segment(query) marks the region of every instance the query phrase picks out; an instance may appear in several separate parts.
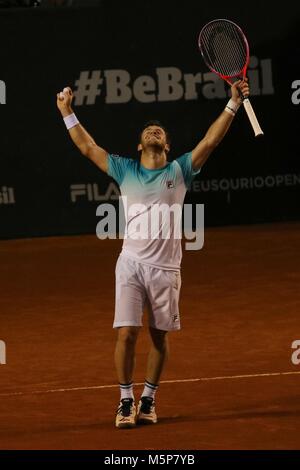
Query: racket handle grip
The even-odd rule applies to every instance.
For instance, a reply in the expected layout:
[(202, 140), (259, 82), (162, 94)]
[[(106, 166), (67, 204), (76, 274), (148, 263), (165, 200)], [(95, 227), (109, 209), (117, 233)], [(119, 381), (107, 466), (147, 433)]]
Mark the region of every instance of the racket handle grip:
[(255, 138), (256, 137), (264, 135), (264, 133), (261, 128), (259, 124), (254, 111), (250, 102), (248, 98), (243, 99), (243, 103), (244, 107), (249, 119), (255, 134)]

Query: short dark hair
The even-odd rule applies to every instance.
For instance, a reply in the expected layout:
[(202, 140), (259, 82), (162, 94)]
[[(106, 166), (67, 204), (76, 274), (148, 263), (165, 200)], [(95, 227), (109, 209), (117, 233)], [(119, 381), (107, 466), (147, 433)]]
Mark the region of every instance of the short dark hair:
[(171, 145), (171, 139), (169, 133), (169, 132), (166, 128), (160, 121), (156, 120), (150, 120), (146, 122), (145, 122), (140, 131), (139, 136), (139, 142), (141, 141), (141, 137), (144, 130), (149, 127), (151, 126), (155, 126), (159, 127), (165, 131), (167, 144)]

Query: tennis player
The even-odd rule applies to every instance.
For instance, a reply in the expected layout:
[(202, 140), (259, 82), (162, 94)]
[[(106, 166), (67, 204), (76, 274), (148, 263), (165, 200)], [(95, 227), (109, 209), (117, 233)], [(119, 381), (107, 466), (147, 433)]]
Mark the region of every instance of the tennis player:
[[(82, 154), (96, 164), (98, 168), (109, 175), (119, 184), (122, 196), (127, 196), (127, 206), (143, 204), (143, 212), (136, 211), (126, 216), (126, 235), (123, 242), (123, 247), (116, 266), (116, 290), (114, 328), (119, 329), (115, 352), (115, 364), (120, 387), (120, 403), (116, 413), (115, 424), (117, 428), (132, 428), (138, 423), (156, 423), (155, 398), (161, 376), (168, 354), (168, 331), (180, 330), (180, 318), (178, 305), (181, 282), (180, 269), (182, 253), (181, 248), (181, 240), (174, 237), (175, 228), (170, 217), (170, 238), (162, 238), (163, 223), (158, 225), (159, 234), (141, 238), (135, 236), (139, 220), (143, 223), (145, 211), (150, 213), (155, 204), (183, 205), (185, 195), (194, 176), (199, 173), (201, 168), (211, 153), (222, 140), (227, 132), (242, 101), (241, 96), (249, 96), (249, 87), (246, 80), (236, 82), (231, 88), (232, 96), (224, 110), (210, 127), (204, 137), (193, 150), (170, 162), (167, 158), (170, 148), (170, 140), (167, 130), (158, 122), (149, 122), (142, 130), (137, 150), (141, 152), (140, 161), (110, 154), (98, 145), (79, 122), (72, 109), (72, 91), (69, 87), (57, 94), (57, 105), (63, 117), (71, 138)], [(133, 376), (135, 360), (135, 346), (142, 323), (142, 317), (145, 307), (148, 312), (151, 343), (143, 392), (136, 408), (133, 390)]]

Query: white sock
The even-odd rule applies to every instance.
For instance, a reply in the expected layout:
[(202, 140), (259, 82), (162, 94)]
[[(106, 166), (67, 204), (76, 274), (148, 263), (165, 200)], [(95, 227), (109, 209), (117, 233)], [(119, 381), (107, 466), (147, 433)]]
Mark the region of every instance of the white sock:
[(132, 382), (128, 384), (120, 384), (121, 400), (125, 398), (130, 398), (134, 399), (133, 388), (133, 384)]
[(147, 381), (145, 381), (144, 389), (142, 395), (142, 397), (151, 397), (154, 401), (156, 390), (157, 392), (158, 386), (158, 385), (153, 384)]

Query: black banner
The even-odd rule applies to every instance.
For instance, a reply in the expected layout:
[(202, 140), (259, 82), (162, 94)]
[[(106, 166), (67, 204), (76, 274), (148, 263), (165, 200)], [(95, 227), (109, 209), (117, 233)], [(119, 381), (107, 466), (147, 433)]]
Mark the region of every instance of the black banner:
[(71, 142), (56, 106), (56, 93), (69, 85), (75, 92), (74, 110), (82, 123), (100, 145), (112, 153), (136, 157), (139, 129), (149, 118), (160, 119), (169, 130), (172, 138), (171, 159), (191, 150), (203, 136), (209, 126), (222, 110), (228, 99), (228, 86), (207, 70), (197, 46), (198, 33), (205, 22), (217, 17), (225, 17), (239, 23), (249, 39), (251, 59), (248, 73), (251, 89), (251, 101), (266, 136), (259, 140), (255, 139), (245, 112), (241, 108), (228, 134), (202, 169), (187, 197), (187, 202), (205, 203), (205, 224), (227, 224), (299, 219), (300, 177), (299, 136), (300, 73), (297, 35), (300, 23), (300, 6), (293, 5), (293, 10), (271, 8), (258, 2), (259, 10), (252, 1), (250, 11), (242, 5), (232, 3), (221, 5), (189, 1), (184, 7), (173, 2), (123, 2), (119, 5), (103, 1), (100, 7), (12, 10), (0, 11), (0, 34), (2, 46), (0, 50), (0, 110), (1, 132), (0, 165), (0, 238), (95, 232), (97, 222), (96, 209), (101, 202), (117, 202), (118, 186), (82, 156)]

